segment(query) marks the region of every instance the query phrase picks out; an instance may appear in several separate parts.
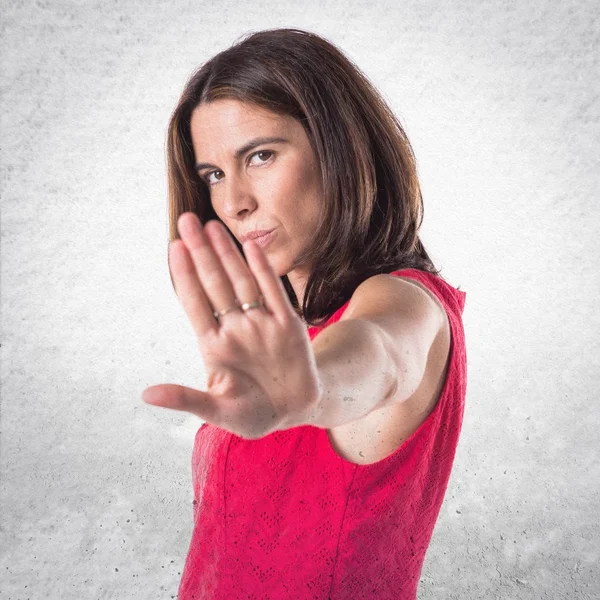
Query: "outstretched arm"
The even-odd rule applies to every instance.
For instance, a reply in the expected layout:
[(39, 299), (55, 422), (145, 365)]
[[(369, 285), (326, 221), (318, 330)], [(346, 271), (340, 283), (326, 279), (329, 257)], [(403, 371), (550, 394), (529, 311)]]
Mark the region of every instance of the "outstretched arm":
[(442, 314), (432, 298), (418, 286), (395, 276), (380, 274), (367, 279), (358, 286), (340, 320), (328, 326), (312, 341), (321, 385), (319, 400), (310, 407), (305, 420), (309, 424), (322, 428), (336, 427), (360, 419), (374, 410), (391, 404), (404, 402), (414, 394), (423, 378), (430, 349), (443, 324)]
[(308, 424), (321, 428), (329, 428), (339, 426), (360, 419), (384, 404), (386, 400), (392, 396), (395, 386), (395, 369), (386, 350), (378, 327), (368, 321), (352, 319), (334, 323), (321, 332), (313, 341), (313, 346), (322, 388), (320, 400), (313, 407), (306, 419)]

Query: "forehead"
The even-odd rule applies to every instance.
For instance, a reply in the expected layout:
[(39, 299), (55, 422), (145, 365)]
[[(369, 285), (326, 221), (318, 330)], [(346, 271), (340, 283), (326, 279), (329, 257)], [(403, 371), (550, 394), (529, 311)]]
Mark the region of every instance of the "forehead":
[(195, 108), (190, 118), (190, 130), (195, 147), (225, 143), (234, 145), (256, 135), (273, 135), (293, 132), (293, 119), (273, 112), (263, 107), (231, 99), (220, 99), (208, 103), (204, 103)]

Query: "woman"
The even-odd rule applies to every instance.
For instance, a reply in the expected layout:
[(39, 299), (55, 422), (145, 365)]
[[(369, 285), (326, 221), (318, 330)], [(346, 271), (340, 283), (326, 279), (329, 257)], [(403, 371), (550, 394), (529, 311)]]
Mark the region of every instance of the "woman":
[(466, 357), (461, 316), (466, 294), (443, 281), (418, 237), (423, 205), (414, 156), (401, 125), (363, 74), (333, 44), (309, 32), (291, 28), (256, 32), (204, 64), (189, 80), (169, 124), (168, 151), (170, 236), (169, 263), (173, 285), (198, 338), (208, 377), (206, 392), (173, 385), (152, 386), (143, 393), (149, 404), (195, 413), (205, 421), (196, 436), (193, 450), (194, 530), (179, 589), (179, 599), (229, 598), (415, 598), (422, 564), (445, 493), (462, 423), (466, 385)]

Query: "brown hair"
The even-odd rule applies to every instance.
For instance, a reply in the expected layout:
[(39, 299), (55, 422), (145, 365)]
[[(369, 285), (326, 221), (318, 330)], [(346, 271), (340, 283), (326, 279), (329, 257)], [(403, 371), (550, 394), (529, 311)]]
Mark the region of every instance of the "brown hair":
[[(324, 193), (322, 218), (312, 241), (294, 263), (315, 265), (306, 283), (302, 309), (286, 275), (281, 278), (294, 309), (310, 326), (319, 326), (349, 299), (359, 284), (370, 276), (405, 268), (414, 268), (439, 275), (418, 236), (423, 216), (423, 201), (417, 174), (416, 160), (408, 139), (400, 123), (366, 76), (339, 49), (323, 38), (304, 30), (285, 28), (255, 32), (216, 55), (191, 75), (169, 122), (167, 148), (170, 240), (179, 239), (177, 221), (182, 212), (193, 211), (203, 223), (218, 218), (212, 207), (208, 187), (194, 169), (194, 155), (190, 131), (191, 113), (197, 105), (225, 97), (264, 107), (278, 114), (292, 116), (303, 125), (320, 166)], [(243, 257), (242, 246), (234, 236), (234, 240)]]

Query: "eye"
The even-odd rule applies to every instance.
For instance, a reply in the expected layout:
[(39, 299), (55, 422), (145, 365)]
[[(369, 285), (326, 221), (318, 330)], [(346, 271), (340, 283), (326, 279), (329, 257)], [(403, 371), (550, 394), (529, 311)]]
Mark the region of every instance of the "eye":
[(260, 154), (267, 154), (270, 156), (263, 162), (258, 164), (265, 164), (273, 153), (272, 151), (268, 150), (260, 150), (251, 155), (250, 155), (249, 159), (253, 157), (253, 156), (257, 156)]
[(211, 171), (204, 175), (202, 178), (208, 185), (211, 185), (211, 183), (209, 179), (210, 176), (215, 173), (219, 173), (222, 172), (217, 170), (215, 171)]
[[(248, 158), (248, 163), (255, 156), (267, 154), (269, 156), (254, 166), (260, 166), (266, 164), (271, 157), (275, 154), (274, 151), (266, 150), (261, 150), (251, 154)], [(210, 176), (216, 173), (223, 173), (219, 170), (214, 170), (205, 174), (202, 178), (207, 184), (211, 186), (221, 180), (219, 179), (210, 181)]]

